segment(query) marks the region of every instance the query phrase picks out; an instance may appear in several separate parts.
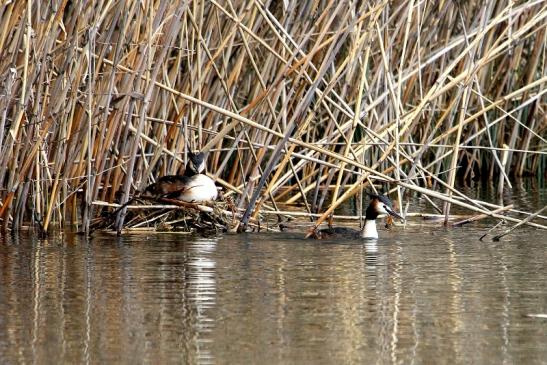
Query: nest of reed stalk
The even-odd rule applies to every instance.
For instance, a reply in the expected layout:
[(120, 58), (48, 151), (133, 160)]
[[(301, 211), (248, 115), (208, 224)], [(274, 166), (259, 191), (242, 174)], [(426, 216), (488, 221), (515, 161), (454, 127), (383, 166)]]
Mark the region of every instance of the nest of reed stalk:
[[(233, 208), (232, 200), (222, 197), (217, 201), (204, 205), (182, 202), (177, 200), (164, 198), (152, 199), (136, 198), (125, 214), (123, 226), (118, 230), (123, 232), (139, 231), (174, 232), (197, 233), (203, 235), (208, 235), (230, 231), (234, 229)], [(90, 227), (91, 231), (115, 231), (115, 225), (118, 214), (122, 214), (121, 210), (117, 209), (112, 212), (104, 211), (101, 216), (93, 219)]]

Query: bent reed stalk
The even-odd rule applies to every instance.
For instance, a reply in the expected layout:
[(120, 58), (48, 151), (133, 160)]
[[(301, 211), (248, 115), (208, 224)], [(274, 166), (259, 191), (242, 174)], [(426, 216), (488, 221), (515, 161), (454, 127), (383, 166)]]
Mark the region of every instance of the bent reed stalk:
[[(485, 216), (501, 217), (499, 206), (471, 199), (454, 189), (456, 177), (494, 179), (500, 192), (511, 187), (511, 176), (535, 175), (544, 180), (547, 166), (546, 57), (547, 0), (507, 2), (487, 1), (313, 1), (185, 1), (173, 0), (69, 2), (65, 0), (44, 1), (10, 1), (0, 6), (0, 217), (3, 227), (17, 229), (32, 221), (44, 231), (73, 224), (86, 231), (90, 221), (108, 207), (98, 202), (123, 203), (158, 177), (182, 171), (188, 150), (209, 150), (208, 171), (242, 211), (243, 224), (265, 212), (284, 213), (283, 205), (298, 205), (318, 225), (339, 206), (372, 182), (396, 189), (400, 208), (405, 191), (424, 195), (435, 211), (447, 217), (455, 204)], [(528, 225), (545, 228), (542, 224), (525, 221)], [(516, 214), (514, 209), (503, 209), (505, 214)]]

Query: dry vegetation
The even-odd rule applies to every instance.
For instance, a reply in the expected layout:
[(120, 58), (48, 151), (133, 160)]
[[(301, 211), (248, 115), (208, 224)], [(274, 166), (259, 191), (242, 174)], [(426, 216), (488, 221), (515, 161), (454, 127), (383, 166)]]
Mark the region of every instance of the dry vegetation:
[(299, 204), (304, 213), (320, 212), (319, 224), (334, 208), (373, 182), (394, 189), (401, 205), (403, 191), (415, 191), (445, 205), (431, 205), (447, 216), (452, 203), (486, 215), (501, 217), (498, 206), (468, 199), (453, 188), (457, 174), (464, 178), (494, 178), (500, 190), (510, 187), (510, 175), (544, 174), (547, 165), (546, 138), (546, 43), (547, 1), (317, 1), (180, 1), (166, 0), (4, 1), (0, 8), (0, 146), (1, 216), (4, 226), (16, 228), (32, 220), (44, 229), (79, 222), (84, 228), (119, 194), (122, 203), (160, 175), (175, 174), (183, 167), (187, 150), (209, 150), (208, 171), (233, 199), (244, 225), (264, 211), (280, 210), (287, 204)]

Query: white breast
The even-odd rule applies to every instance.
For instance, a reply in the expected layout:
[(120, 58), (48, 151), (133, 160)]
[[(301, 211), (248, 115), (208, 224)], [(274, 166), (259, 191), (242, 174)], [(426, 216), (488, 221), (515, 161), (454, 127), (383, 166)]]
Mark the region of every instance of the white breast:
[(204, 202), (213, 201), (218, 197), (218, 192), (215, 184), (213, 180), (207, 176), (203, 174), (198, 174), (191, 177), (183, 192), (180, 194), (179, 199), (186, 202)]
[(374, 239), (378, 239), (378, 233), (376, 228), (376, 224), (375, 220), (365, 220), (365, 223), (363, 229), (361, 233), (361, 237), (364, 238)]

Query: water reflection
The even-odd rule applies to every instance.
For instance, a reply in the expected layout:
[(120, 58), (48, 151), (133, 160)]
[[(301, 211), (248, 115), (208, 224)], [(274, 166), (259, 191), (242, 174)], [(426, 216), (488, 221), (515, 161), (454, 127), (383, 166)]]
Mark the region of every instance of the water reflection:
[(87, 241), (83, 238), (68, 235), (51, 239), (39, 240), (32, 236), (4, 237), (1, 242), (0, 257), (0, 358), (6, 363), (25, 363), (33, 359), (37, 362), (100, 363), (106, 362), (153, 363), (177, 360), (188, 362), (212, 362), (213, 356), (206, 345), (215, 322), (207, 312), (215, 306), (216, 285), (214, 252), (216, 240), (198, 240), (189, 245), (177, 238), (171, 237), (160, 243), (140, 238), (120, 238), (104, 237)]
[(214, 357), (207, 345), (211, 342), (209, 335), (214, 329), (214, 318), (209, 315), (214, 309), (216, 302), (216, 261), (212, 258), (216, 247), (216, 240), (203, 239), (190, 246), (189, 250), (190, 258), (188, 262), (188, 280), (187, 291), (189, 299), (192, 303), (196, 313), (195, 324), (194, 324), (197, 334), (195, 341), (196, 351), (196, 359), (201, 363), (214, 363)]
[(547, 256), (542, 232), (525, 229), (501, 242), (481, 242), (476, 239), (485, 230), (481, 225), (451, 230), (428, 226), (383, 231), (379, 242), (321, 242), (302, 240), (299, 234), (255, 234), (202, 238), (175, 235), (114, 237), (106, 235), (89, 239), (69, 234), (39, 240), (29, 234), (0, 238), (0, 357), (2, 363), (260, 363), (426, 363), (431, 361), (457, 363), (542, 363), (547, 356), (547, 335), (545, 318), (526, 316), (530, 313), (545, 313), (547, 306)]
[(365, 264), (368, 270), (370, 271), (371, 275), (374, 275), (374, 271), (376, 270), (376, 267), (378, 259), (377, 252), (378, 254), (378, 241), (376, 240), (367, 240), (364, 242), (365, 252)]

